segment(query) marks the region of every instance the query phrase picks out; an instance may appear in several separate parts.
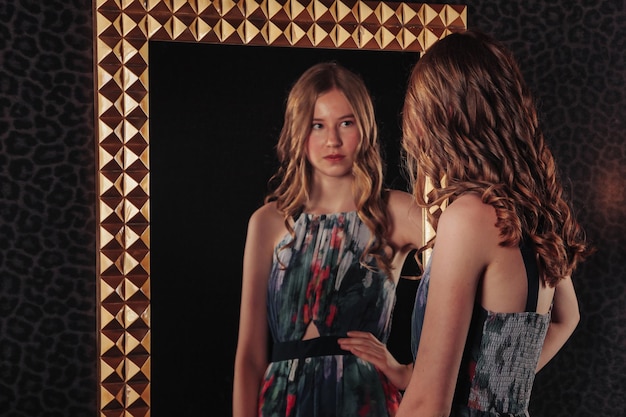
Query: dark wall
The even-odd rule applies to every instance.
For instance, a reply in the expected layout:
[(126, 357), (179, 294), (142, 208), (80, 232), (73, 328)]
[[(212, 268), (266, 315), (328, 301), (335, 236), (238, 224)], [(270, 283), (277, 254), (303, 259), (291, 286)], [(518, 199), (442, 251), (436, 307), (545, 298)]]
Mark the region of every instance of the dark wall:
[(7, 417), (64, 416), (97, 416), (96, 282), (94, 123), (93, 113), (92, 38), (91, 5), (89, 1), (22, 1), (2, 0), (0, 4), (0, 414)]
[[(2, 416), (97, 416), (97, 400), (95, 184), (92, 54), (92, 3), (87, 1), (42, 1), (0, 1), (0, 408)], [(481, 28), (507, 43), (520, 61), (526, 79), (538, 97), (544, 129), (553, 148), (581, 222), (598, 251), (574, 276), (582, 314), (581, 324), (558, 356), (537, 377), (531, 404), (532, 417), (622, 415), (626, 406), (625, 321), (626, 291), (626, 219), (624, 206), (626, 187), (625, 88), (626, 14), (623, 1), (568, 0), (512, 2), (508, 0), (458, 2), (469, 5), (469, 26)], [(208, 381), (204, 400), (209, 411), (226, 409), (228, 400), (213, 394)], [(220, 334), (208, 334), (215, 343), (219, 343)], [(207, 354), (202, 360), (221, 362)], [(226, 375), (216, 382), (223, 383), (231, 377)], [(237, 291), (229, 291), (235, 304)], [(189, 379), (180, 375), (182, 385)]]

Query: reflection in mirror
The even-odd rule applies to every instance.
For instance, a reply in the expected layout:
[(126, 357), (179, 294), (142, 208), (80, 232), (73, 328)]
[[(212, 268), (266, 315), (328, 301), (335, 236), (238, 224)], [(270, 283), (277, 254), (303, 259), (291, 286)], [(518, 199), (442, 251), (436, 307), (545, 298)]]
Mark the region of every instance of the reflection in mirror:
[[(202, 397), (207, 388), (206, 384), (190, 385), (177, 383), (177, 375), (184, 375), (191, 380), (204, 380), (209, 374), (214, 385), (212, 408), (218, 415), (230, 415), (232, 379), (237, 330), (243, 252), (247, 221), (252, 212), (261, 205), (267, 181), (275, 170), (274, 149), (282, 122), (285, 101), (289, 87), (305, 69), (317, 62), (335, 60), (363, 76), (373, 96), (380, 128), (380, 136), (388, 158), (388, 185), (397, 188), (407, 188), (399, 173), (400, 114), (408, 75), (419, 54), (411, 52), (387, 52), (384, 58), (385, 66), (380, 65), (380, 52), (345, 50), (258, 47), (150, 42), (150, 98), (151, 230), (152, 394), (152, 408), (167, 415), (184, 411), (185, 415), (199, 415), (206, 406)], [(174, 402), (170, 398), (187, 399)]]
[[(167, 415), (166, 398), (178, 415), (185, 415), (198, 404), (222, 402), (229, 407), (230, 377), (236, 335), (242, 249), (246, 218), (262, 197), (269, 172), (273, 170), (273, 147), (282, 121), (282, 105), (288, 86), (310, 62), (328, 59), (334, 53), (351, 51), (355, 71), (361, 73), (374, 94), (383, 139), (389, 142), (388, 159), (390, 186), (403, 187), (394, 160), (399, 133), (397, 104), (386, 105), (385, 89), (398, 89), (391, 84), (376, 92), (376, 82), (393, 76), (385, 72), (394, 66), (400, 85), (406, 78), (406, 71), (420, 51), (447, 33), (466, 28), (465, 6), (411, 3), (290, 1), (284, 7), (274, 2), (179, 1), (131, 1), (120, 4), (97, 0), (94, 7), (96, 40), (95, 49), (98, 180), (98, 310), (100, 392), (99, 407), (102, 416), (151, 415), (154, 402), (156, 415)], [(200, 82), (178, 89), (182, 95), (166, 103), (183, 112), (160, 106), (160, 90), (152, 91), (152, 77), (161, 74), (167, 89), (193, 71), (198, 72)], [(195, 67), (152, 62), (153, 47), (181, 49), (210, 61)], [(222, 51), (197, 52), (200, 43), (241, 49), (231, 58), (217, 58)], [(235, 88), (263, 91), (261, 98), (242, 98)], [(224, 75), (244, 67), (254, 70), (231, 81)], [(278, 50), (300, 54), (298, 58), (266, 58)], [(373, 51), (394, 52), (395, 59), (377, 57), (364, 61)], [(244, 51), (264, 55), (262, 62), (243, 56)], [(208, 391), (216, 377), (223, 391)], [(270, 61), (279, 62), (278, 67), (263, 67)], [(155, 133), (165, 133), (165, 139), (155, 139)], [(234, 147), (235, 141), (245, 141), (245, 146)], [(227, 104), (229, 95), (240, 99)], [(271, 84), (273, 77), (283, 84)], [(201, 158), (187, 159), (193, 154)]]

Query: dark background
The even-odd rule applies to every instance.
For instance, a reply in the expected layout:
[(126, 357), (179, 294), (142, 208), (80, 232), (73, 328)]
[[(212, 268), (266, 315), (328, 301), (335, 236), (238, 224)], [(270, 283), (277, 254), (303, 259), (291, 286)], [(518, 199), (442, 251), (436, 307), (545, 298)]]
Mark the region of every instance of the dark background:
[[(236, 346), (242, 262), (247, 220), (254, 210), (262, 204), (267, 182), (276, 168), (274, 147), (282, 124), (285, 100), (290, 86), (309, 66), (321, 61), (336, 61), (361, 75), (372, 94), (388, 165), (388, 187), (407, 189), (398, 165), (400, 149), (400, 116), (406, 83), (411, 67), (419, 57), (417, 53), (348, 51), (312, 49), (150, 42), (150, 140), (152, 365), (152, 406), (155, 416), (172, 414), (199, 415), (207, 407), (204, 401), (171, 401), (171, 397), (203, 399), (206, 388), (205, 384), (179, 384), (178, 375), (194, 376), (201, 380), (212, 373), (223, 382), (213, 389), (221, 404), (230, 406), (234, 354)], [(390, 340), (390, 348), (405, 364), (410, 361), (409, 317), (413, 306), (410, 298), (404, 307), (401, 302), (394, 315), (399, 329)], [(414, 286), (404, 280), (399, 295), (409, 296)], [(224, 360), (205, 360), (209, 346), (201, 340), (210, 338), (211, 355)], [(172, 311), (184, 311), (184, 320)], [(185, 346), (185, 355), (181, 354), (181, 345)], [(195, 244), (190, 235), (200, 240)]]
[[(0, 416), (97, 416), (96, 229), (95, 156), (92, 4), (88, 1), (0, 1)], [(623, 0), (559, 0), (549, 1), (471, 0), (458, 3), (468, 4), (468, 25), (485, 30), (505, 42), (518, 58), (527, 81), (538, 98), (543, 125), (581, 221), (598, 252), (575, 273), (574, 282), (578, 291), (582, 317), (580, 325), (559, 355), (537, 376), (530, 407), (532, 417), (624, 415), (626, 398), (625, 283), (626, 187), (625, 88), (626, 14)], [(192, 271), (197, 282), (210, 280), (219, 291), (203, 295), (208, 312), (215, 305), (223, 306), (223, 314), (196, 313), (205, 318), (195, 332), (197, 346), (177, 355), (195, 355), (199, 368), (211, 370), (198, 375), (184, 369), (172, 376), (180, 387), (203, 392), (201, 402), (207, 415), (226, 416), (229, 409), (230, 359), (213, 353), (233, 347), (236, 323), (229, 328), (224, 321), (238, 307), (239, 265), (225, 265), (215, 249), (222, 241), (210, 242), (201, 270)], [(237, 209), (239, 194), (224, 195), (207, 182), (204, 189), (207, 200), (200, 204), (228, 212)], [(220, 184), (233, 184), (237, 177), (212, 170), (210, 161), (202, 161), (201, 175), (218, 179)], [(259, 159), (244, 160), (246, 155), (259, 157), (254, 151), (240, 151), (228, 158), (234, 166), (243, 167)], [(242, 192), (252, 201), (260, 197), (265, 188), (262, 178)], [(186, 399), (178, 390), (166, 395), (183, 417)], [(240, 237), (245, 224), (227, 224), (223, 234)], [(273, 138), (263, 135), (246, 142), (242, 149), (268, 143)], [(153, 306), (153, 342), (159, 338), (158, 307)], [(211, 150), (219, 155), (225, 150), (216, 138), (209, 137)], [(267, 99), (282, 101), (285, 91), (267, 90)], [(153, 364), (153, 389), (159, 389), (158, 366)], [(158, 247), (153, 248), (152, 262), (164, 262)], [(154, 343), (153, 361), (167, 352)], [(157, 269), (153, 267), (152, 285), (158, 292)], [(273, 162), (265, 155), (260, 163), (266, 170)], [(221, 215), (215, 216), (214, 226), (226, 223)], [(172, 138), (168, 145), (175, 149), (181, 138)], [(228, 131), (237, 129), (240, 123), (236, 117)], [(163, 222), (155, 210), (153, 222)], [(166, 399), (152, 398), (153, 406)], [(266, 89), (260, 79), (255, 88)], [(159, 172), (150, 173), (159, 182)], [(187, 311), (181, 309), (181, 323)], [(153, 201), (164, 197), (157, 192)], [(180, 277), (189, 286), (189, 277)], [(388, 61), (380, 61), (380, 71)], [(233, 255), (241, 251), (233, 245)]]

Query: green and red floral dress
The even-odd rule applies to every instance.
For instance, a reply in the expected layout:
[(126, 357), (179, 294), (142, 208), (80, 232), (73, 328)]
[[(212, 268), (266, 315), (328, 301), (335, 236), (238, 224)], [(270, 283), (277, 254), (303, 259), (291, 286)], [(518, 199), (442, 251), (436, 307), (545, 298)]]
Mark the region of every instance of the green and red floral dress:
[[(268, 319), (274, 345), (273, 357), (266, 371), (259, 398), (259, 417), (379, 417), (394, 416), (401, 397), (400, 392), (370, 363), (340, 349), (335, 339), (345, 336), (347, 331), (356, 330), (373, 333), (381, 342), (386, 342), (390, 331), (392, 311), (395, 301), (395, 283), (383, 273), (361, 266), (359, 259), (372, 234), (354, 211), (325, 215), (301, 214), (295, 221), (295, 240), (288, 235), (275, 249), (267, 296), (268, 306)], [(317, 329), (321, 337), (306, 341), (301, 340), (311, 322)], [(375, 266), (374, 259), (369, 259), (369, 265)], [(288, 241), (291, 245), (281, 250)]]

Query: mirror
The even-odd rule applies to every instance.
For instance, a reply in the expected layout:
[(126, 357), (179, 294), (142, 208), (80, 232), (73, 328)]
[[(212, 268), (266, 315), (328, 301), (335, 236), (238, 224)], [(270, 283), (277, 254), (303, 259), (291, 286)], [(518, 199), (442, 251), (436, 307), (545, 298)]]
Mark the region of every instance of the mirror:
[[(96, 104), (98, 257), (97, 261), (99, 369), (99, 409), (102, 416), (150, 415), (152, 384), (152, 309), (151, 278), (163, 276), (157, 269), (186, 260), (182, 256), (165, 263), (163, 255), (151, 260), (152, 214), (162, 213), (151, 198), (152, 174), (150, 143), (153, 129), (162, 131), (150, 122), (152, 105), (157, 108), (150, 95), (149, 73), (158, 70), (148, 57), (155, 44), (164, 49), (175, 44), (188, 48), (211, 45), (245, 48), (302, 48), (314, 50), (351, 51), (358, 54), (388, 54), (395, 52), (418, 54), (439, 38), (466, 27), (466, 6), (455, 5), (361, 1), (207, 1), (146, 1), (112, 2), (98, 0), (94, 3)], [(207, 351), (195, 361), (217, 361), (209, 353), (212, 344), (224, 343), (229, 336), (202, 329), (193, 337)], [(176, 290), (172, 297), (188, 297), (190, 311), (203, 301), (194, 299), (196, 289), (183, 277), (174, 281)], [(160, 310), (155, 316), (155, 329), (161, 317), (169, 317), (172, 322), (182, 324), (187, 318), (184, 311)], [(182, 235), (171, 244), (184, 248), (207, 236), (192, 234)], [(172, 153), (172, 160), (163, 159), (154, 162), (178, 172), (183, 165)], [(280, 116), (267, 134), (258, 140), (262, 143), (271, 143), (282, 120)], [(216, 250), (204, 259), (203, 275), (209, 280), (206, 263), (220, 262), (220, 253)], [(270, 154), (261, 154), (260, 168), (272, 168)], [(241, 225), (234, 225), (231, 233), (243, 238), (246, 218)], [(249, 186), (251, 193), (263, 194), (265, 186), (264, 182)], [(218, 106), (225, 101), (216, 93), (204, 100)], [(181, 342), (177, 347), (180, 356), (188, 355), (192, 347)], [(286, 89), (273, 91), (279, 103), (286, 97)], [(153, 224), (177, 223), (175, 217)], [(285, 89), (296, 78), (285, 76)], [(169, 343), (184, 340), (171, 335)], [(167, 144), (171, 147), (180, 142), (173, 138)], [(185, 398), (176, 398), (181, 410)], [(208, 82), (221, 83), (220, 79), (209, 78)], [(183, 133), (187, 127), (181, 124), (178, 132)], [(264, 181), (267, 171), (257, 175)], [(380, 55), (372, 65), (380, 65)], [(212, 375), (201, 375), (201, 381)], [(238, 264), (226, 268), (236, 270)], [(177, 358), (167, 358), (175, 364)], [(159, 174), (154, 171), (155, 182)], [(155, 236), (162, 232), (155, 229)]]
[[(288, 48), (151, 41), (149, 46), (150, 62), (150, 135), (151, 323), (151, 395), (151, 408), (160, 414), (194, 416), (203, 414), (205, 403), (196, 399), (206, 397), (206, 384), (174, 384), (181, 374), (201, 381), (211, 374), (211, 412), (218, 416), (232, 415), (232, 377), (237, 338), (242, 265), (247, 219), (262, 202), (269, 178), (277, 166), (274, 149), (283, 119), (284, 103), (289, 87), (305, 69), (317, 62), (335, 60), (361, 74), (371, 91), (379, 124), (379, 133), (388, 164), (386, 177), (389, 187), (407, 189), (399, 174), (400, 117), (407, 77), (420, 54), (412, 52), (388, 52), (385, 57), (385, 65), (371, 65), (381, 52), (336, 49)], [(393, 319), (411, 314), (398, 303)], [(400, 341), (395, 344), (410, 349), (410, 340)], [(394, 326), (388, 344), (393, 352)], [(196, 238), (181, 239), (181, 230)], [(408, 292), (399, 285), (398, 292)]]

